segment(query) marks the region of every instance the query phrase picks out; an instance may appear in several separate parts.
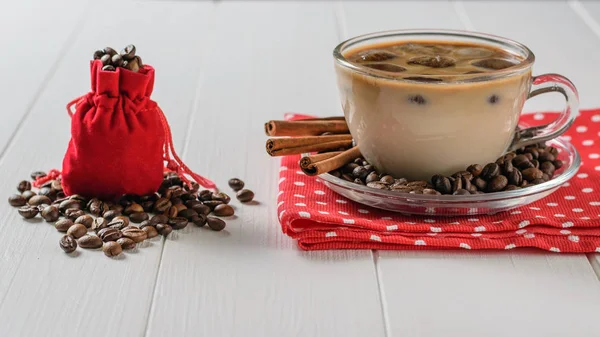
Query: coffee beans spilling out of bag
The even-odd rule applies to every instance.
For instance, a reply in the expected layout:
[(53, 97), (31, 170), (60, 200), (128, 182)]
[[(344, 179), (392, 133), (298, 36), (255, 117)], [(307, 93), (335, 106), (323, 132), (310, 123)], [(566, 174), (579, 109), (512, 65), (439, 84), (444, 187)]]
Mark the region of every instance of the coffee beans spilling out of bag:
[(103, 65), (102, 70), (107, 71), (114, 71), (119, 67), (127, 69), (134, 72), (138, 72), (143, 66), (140, 56), (136, 55), (136, 47), (132, 44), (125, 47), (119, 52), (109, 46), (101, 50), (96, 50), (93, 55), (93, 60), (100, 60)]
[[(9, 196), (8, 201), (11, 206), (18, 207), (19, 214), (26, 219), (33, 219), (39, 215), (47, 222), (52, 223), (57, 231), (66, 234), (59, 241), (59, 246), (67, 253), (72, 253), (79, 247), (87, 249), (102, 249), (105, 254), (110, 257), (118, 256), (124, 250), (131, 250), (144, 241), (159, 236), (167, 237), (173, 230), (180, 230), (192, 223), (199, 227), (206, 227), (214, 231), (220, 231), (226, 228), (226, 222), (220, 218), (234, 216), (235, 210), (230, 204), (231, 198), (227, 193), (221, 192), (215, 193), (208, 190), (199, 190), (199, 184), (193, 183), (191, 189), (174, 173), (165, 173), (162, 184), (156, 193), (147, 196), (125, 195), (115, 201), (105, 201), (95, 198), (88, 198), (78, 195), (64, 196), (60, 178), (42, 183), (37, 190), (32, 190), (32, 181), (21, 181), (17, 186), (17, 194)], [(245, 183), (237, 178), (229, 179), (229, 185), (236, 193), (237, 200), (245, 203), (253, 200), (254, 194), (251, 190), (243, 189)], [(108, 48), (95, 54), (101, 57), (105, 55), (120, 55), (127, 51), (126, 60), (131, 60), (131, 56), (135, 56), (135, 47), (128, 47), (119, 54), (115, 54), (114, 50)], [(31, 174), (32, 180), (46, 177), (46, 173), (38, 171)]]
[[(374, 188), (412, 194), (449, 195), (466, 195), (490, 193), (515, 190), (543, 183), (551, 179), (556, 171), (562, 167), (563, 162), (557, 158), (558, 152), (556, 148), (547, 146), (543, 143), (538, 143), (506, 154), (497, 159), (495, 163), (488, 163), (484, 165), (476, 164), (471, 165), (463, 171), (456, 172), (450, 176), (435, 175), (428, 181), (409, 181), (403, 178), (395, 178), (384, 173), (377, 172), (374, 167), (362, 158), (359, 158), (337, 170), (330, 172), (330, 174), (348, 181)], [(240, 193), (245, 190), (239, 190), (237, 197), (241, 202)]]

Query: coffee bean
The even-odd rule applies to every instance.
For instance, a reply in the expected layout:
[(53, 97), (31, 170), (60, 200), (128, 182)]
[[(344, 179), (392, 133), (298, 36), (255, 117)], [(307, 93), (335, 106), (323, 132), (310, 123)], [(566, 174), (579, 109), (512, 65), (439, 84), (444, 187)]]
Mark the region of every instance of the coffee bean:
[(373, 181), (366, 184), (367, 187), (369, 187), (377, 189), (388, 189), (388, 186), (385, 184), (381, 182), (377, 181)]
[(82, 224), (74, 224), (74, 225), (70, 227), (67, 231), (67, 234), (72, 236), (77, 239), (81, 237), (87, 233), (87, 228)]
[(384, 175), (384, 176), (380, 178), (380, 182), (384, 183), (385, 184), (390, 185), (395, 183), (395, 179), (390, 175)]
[(358, 178), (362, 180), (365, 180), (367, 176), (370, 172), (363, 166), (358, 166), (353, 170), (352, 175), (356, 178)]
[(362, 160), (360, 159), (361, 158), (357, 159), (358, 163), (350, 163), (345, 165), (342, 169), (342, 173), (351, 174), (355, 168), (359, 166), (362, 164)]
[(65, 217), (73, 221), (74, 221), (79, 217), (85, 215), (84, 211), (78, 209), (72, 208), (65, 210)]
[(213, 217), (209, 217), (208, 216), (207, 221), (209, 228), (215, 231), (220, 231), (224, 229), (226, 226), (226, 222), (221, 219)]
[(544, 173), (551, 177), (553, 176), (555, 169), (555, 167), (553, 163), (549, 161), (544, 161), (540, 166), (540, 170)]
[(411, 187), (409, 187), (405, 185), (401, 185), (395, 186), (397, 185), (392, 185), (390, 188), (392, 191), (402, 193), (408, 193), (412, 191), (414, 189)]
[(139, 228), (142, 229), (145, 227), (150, 226), (155, 227), (155, 224), (152, 223), (151, 220), (146, 220), (142, 222), (141, 221)]
[(96, 249), (102, 247), (103, 243), (103, 242), (98, 236), (94, 235), (88, 235), (85, 235), (78, 240), (79, 247), (91, 249)]
[(542, 180), (544, 180), (544, 182), (549, 181), (551, 178), (548, 174), (544, 173), (543, 172)]
[(408, 180), (405, 178), (401, 178), (399, 179), (395, 179), (394, 185), (406, 185), (408, 184)]
[(533, 159), (538, 159), (540, 155), (537, 148), (536, 148), (530, 147), (532, 148), (526, 148), (525, 151), (527, 153), (531, 153)]
[(17, 187), (17, 190), (22, 193), (23, 192), (27, 190), (31, 190), (32, 185), (31, 184), (29, 181), (25, 180), (24, 180), (20, 182)]
[(25, 199), (27, 201), (32, 197), (36, 195), (36, 193), (30, 190), (26, 191), (25, 190), (22, 194), (22, 195)]
[(423, 188), (419, 187), (420, 188), (412, 188), (410, 192), (408, 193), (413, 194), (423, 194)]
[(472, 181), (472, 185), (474, 185), (478, 190), (483, 191), (487, 188), (487, 182), (483, 179), (481, 177), (477, 177)]
[(151, 226), (147, 226), (141, 229), (146, 233), (148, 239), (153, 238), (159, 235), (155, 227)]
[(434, 189), (427, 188), (422, 190), (423, 194), (432, 195), (440, 195), (442, 194)]
[(109, 210), (105, 212), (104, 212), (102, 216), (106, 221), (111, 221), (117, 216), (121, 215), (122, 214), (118, 211), (114, 210)]
[(105, 47), (103, 50), (105, 54), (107, 54), (111, 56), (111, 57), (116, 54), (117, 54), (116, 50), (112, 49), (114, 48), (109, 47)]
[(134, 45), (132, 43), (121, 50), (120, 55), (124, 60), (130, 60), (134, 58), (135, 57), (136, 49)]
[(521, 184), (519, 186), (523, 188), (523, 187), (527, 187), (529, 184), (527, 180), (523, 179)]
[(129, 224), (129, 220), (125, 221), (124, 220), (119, 218), (120, 217), (117, 217), (108, 223), (108, 227), (120, 230), (128, 226)]
[(467, 169), (467, 171), (471, 173), (474, 177), (476, 177), (480, 175), (483, 169), (483, 168), (481, 165), (477, 164), (471, 164)]
[(140, 223), (145, 220), (147, 220), (149, 219), (149, 215), (145, 212), (137, 212), (129, 215), (130, 221), (134, 223)]
[(60, 180), (53, 180), (51, 183), (51, 189), (58, 191), (62, 191), (63, 189), (62, 184)]
[(539, 155), (539, 160), (542, 162), (549, 161), (551, 162), (555, 160), (556, 159), (554, 155), (551, 153), (547, 151), (543, 152)]
[(494, 163), (490, 163), (486, 165), (485, 165), (482, 171), (481, 176), (483, 179), (489, 181), (500, 174), (500, 168), (498, 164)]
[(124, 251), (125, 250), (130, 250), (135, 248), (136, 246), (136, 242), (129, 238), (121, 238), (115, 241), (118, 243)]
[(54, 222), (58, 220), (59, 216), (59, 211), (57, 207), (55, 206), (45, 206), (41, 213), (42, 218), (47, 222)]
[(451, 183), (451, 192), (454, 193), (459, 190), (462, 189), (462, 179), (458, 178), (449, 178)]
[(19, 194), (13, 194), (15, 195), (11, 195), (8, 200), (10, 205), (16, 207), (24, 206), (27, 202), (26, 198)]
[(18, 209), (18, 213), (24, 218), (27, 219), (31, 219), (35, 217), (39, 212), (39, 211), (38, 207), (34, 206), (23, 206)]
[(55, 224), (55, 228), (60, 232), (67, 232), (67, 231), (70, 227), (74, 225), (73, 221), (72, 221), (68, 219), (59, 219)]
[(65, 214), (66, 210), (69, 209), (76, 209), (78, 210), (82, 208), (81, 202), (78, 200), (72, 199), (68, 199), (63, 201), (59, 204), (59, 211), (64, 214)]
[(69, 235), (65, 235), (60, 239), (59, 244), (62, 250), (66, 253), (70, 253), (76, 250), (77, 246), (77, 242), (74, 238)]
[(41, 196), (45, 196), (51, 199), (54, 199), (56, 196), (57, 192), (51, 189), (51, 188), (47, 186), (45, 187), (40, 188), (38, 195)]
[(379, 177), (377, 173), (376, 172), (372, 172), (368, 174), (365, 179), (365, 183), (368, 183), (366, 184), (373, 182), (379, 182)]
[(177, 217), (169, 219), (168, 224), (171, 225), (172, 229), (175, 230), (179, 230), (184, 228), (188, 225), (188, 221), (186, 218), (180, 217)]
[(170, 199), (170, 200), (172, 204), (172, 205), (176, 205), (183, 204), (183, 199), (182, 199), (178, 197), (174, 197)]
[(48, 197), (44, 195), (36, 195), (29, 199), (28, 204), (32, 206), (38, 206), (43, 204), (47, 204), (48, 205), (52, 203), (51, 199)]
[(365, 185), (365, 183), (359, 178), (355, 178), (353, 182), (360, 185)]
[(110, 65), (106, 65), (102, 67), (102, 70), (105, 71), (114, 71), (116, 70), (114, 66)]
[(347, 180), (345, 181), (353, 182), (355, 178), (350, 174), (345, 173), (341, 175), (342, 179)]
[(407, 183), (407, 186), (410, 187), (420, 187), (424, 188), (429, 186), (429, 183), (425, 181), (420, 180), (418, 181), (412, 181)]
[(441, 193), (444, 194), (448, 194), (452, 193), (452, 185), (449, 179), (448, 178), (441, 175), (434, 175), (432, 178), (432, 183), (435, 189)]
[(214, 200), (210, 200), (208, 201), (204, 201), (203, 204), (211, 209), (211, 211), (218, 205), (223, 204), (223, 202), (222, 201)]
[(225, 204), (227, 204), (229, 203), (231, 199), (227, 194), (223, 192), (220, 192), (216, 194), (213, 194), (213, 200), (221, 201)]
[[(187, 193), (182, 187), (177, 185), (178, 186), (172, 186), (167, 189), (167, 195), (168, 195), (170, 199), (178, 198), (182, 196)], [(211, 196), (212, 198), (212, 193)]]
[(110, 242), (106, 242), (103, 247), (103, 251), (106, 256), (110, 257), (114, 257), (119, 255), (122, 253), (122, 249), (121, 245), (116, 242), (112, 241)]
[(172, 231), (173, 230), (171, 226), (167, 224), (157, 224), (156, 227), (157, 230), (160, 235), (167, 237)]
[(502, 164), (502, 173), (505, 175), (507, 175), (514, 171), (514, 165), (513, 167), (512, 161), (508, 160)]
[(93, 59), (95, 60), (99, 59), (104, 55), (104, 51), (100, 50), (96, 50), (93, 55)]
[(508, 191), (520, 189), (522, 188), (514, 185), (507, 185), (505, 189), (504, 190), (504, 191)]
[(35, 171), (31, 173), (30, 176), (32, 180), (37, 180), (39, 178), (45, 177), (47, 174), (45, 172), (41, 171)]
[(563, 161), (561, 160), (557, 160), (553, 161), (553, 164), (556, 169), (560, 169), (563, 165)]
[(206, 224), (207, 220), (207, 216), (202, 214), (197, 214), (199, 215), (194, 216), (189, 220), (195, 224), (193, 225), (199, 226), (197, 227), (202, 227)]
[(143, 241), (147, 238), (147, 234), (144, 230), (137, 228), (127, 228), (122, 231), (122, 237), (125, 237), (130, 239), (136, 242), (137, 243), (139, 243)]
[(106, 218), (101, 217), (99, 217), (95, 219), (94, 218), (91, 229), (95, 231), (96, 233), (102, 229), (107, 228), (109, 223)]
[(154, 211), (158, 213), (162, 213), (164, 212), (172, 206), (172, 205), (171, 201), (165, 198), (159, 198), (154, 204)]
[(81, 224), (85, 226), (87, 228), (91, 228), (94, 222), (94, 218), (93, 218), (89, 215), (83, 215), (79, 217), (73, 222), (76, 224)]
[(138, 72), (140, 67), (138, 57), (135, 57), (127, 61), (127, 63), (125, 66), (125, 68), (134, 72)]
[(531, 160), (530, 162), (533, 166), (533, 167), (537, 169), (538, 167), (539, 169), (539, 161), (534, 159), (535, 160)]
[(101, 238), (103, 242), (115, 241), (122, 237), (122, 232), (118, 229), (110, 227), (108, 227), (98, 231), (97, 235)]
[[(456, 195), (469, 195), (471, 194), (468, 190), (464, 189), (459, 189), (455, 191), (451, 194)], [(457, 181), (460, 181), (458, 178)]]
[(540, 184), (546, 182), (541, 178), (537, 178), (533, 180), (530, 183), (534, 185)]
[(106, 54), (102, 56), (101, 57), (100, 59), (104, 67), (110, 64), (111, 60), (111, 55)]
[(529, 161), (533, 160), (533, 155), (530, 153), (525, 153), (523, 154)]
[(498, 192), (503, 190), (508, 184), (508, 180), (505, 176), (501, 175), (499, 175), (494, 177), (494, 178), (490, 180), (487, 186), (487, 191), (490, 192)]
[(185, 209), (179, 212), (178, 211), (178, 216), (183, 217), (189, 220), (193, 217), (199, 215), (197, 214), (199, 213), (192, 209)]
[(187, 207), (182, 203), (178, 204), (174, 204), (173, 207), (175, 207), (178, 213), (178, 214), (183, 211), (187, 209)]
[[(458, 180), (460, 179), (461, 181), (462, 189), (465, 189), (470, 191), (472, 187), (471, 183), (470, 178), (469, 179), (470, 173), (469, 176), (460, 176), (460, 178), (455, 178)], [(472, 179), (472, 176), (471, 177)]]
[(475, 185), (471, 183), (469, 186), (468, 191), (472, 194), (477, 194), (475, 193), (479, 190), (478, 189)]
[(524, 162), (519, 166), (517, 167), (521, 170), (524, 170), (528, 168), (535, 168), (535, 165), (530, 161), (526, 161), (528, 162)]
[(169, 219), (166, 215), (162, 214), (156, 214), (158, 215), (154, 215), (150, 220), (151, 223), (155, 225), (159, 224), (160, 223), (167, 223)]
[(238, 191), (236, 195), (236, 197), (240, 202), (244, 202), (243, 203), (252, 201), (254, 197), (254, 192), (248, 189), (243, 189), (239, 191)]
[(517, 186), (520, 186), (523, 180), (523, 179), (521, 171), (515, 169), (507, 176), (509, 184)]
[(164, 214), (171, 218), (177, 217), (178, 211), (177, 207), (175, 206), (171, 206)]
[(530, 161), (525, 155), (521, 154), (520, 154), (516, 156), (515, 156), (512, 161), (513, 165), (520, 168), (523, 164)]
[(126, 209), (122, 212), (126, 215), (129, 215), (133, 213), (137, 213), (144, 212), (144, 211), (143, 207), (139, 204), (134, 202), (128, 206), (124, 208)]
[(116, 54), (112, 56), (111, 61), (112, 65), (115, 67), (119, 67), (123, 66), (123, 59), (120, 54)]
[(234, 215), (234, 210), (232, 206), (225, 204), (221, 204), (223, 205), (217, 205), (213, 211), (214, 215), (222, 217), (223, 216), (230, 216)]
[(529, 168), (524, 170), (523, 169), (522, 174), (523, 178), (529, 180), (527, 181), (531, 181), (535, 179), (541, 179), (543, 175), (543, 172), (540, 170), (536, 168)]

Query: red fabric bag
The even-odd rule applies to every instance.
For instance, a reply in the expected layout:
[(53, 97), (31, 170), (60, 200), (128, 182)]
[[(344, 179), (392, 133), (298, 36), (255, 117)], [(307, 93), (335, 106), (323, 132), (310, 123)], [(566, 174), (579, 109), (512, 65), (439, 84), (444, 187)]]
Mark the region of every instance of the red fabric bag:
[(62, 185), (66, 195), (78, 194), (89, 197), (95, 197), (107, 200), (114, 199), (124, 194), (148, 195), (157, 191), (162, 183), (165, 166), (169, 170), (177, 172), (182, 179), (189, 184), (186, 174), (205, 188), (215, 188), (215, 183), (194, 173), (181, 161), (174, 151), (168, 123), (158, 104), (151, 99), (155, 73), (154, 68), (146, 64), (137, 73), (119, 67), (114, 71), (102, 71), (102, 61), (96, 60), (91, 62), (91, 91), (69, 103), (67, 109), (72, 120), (71, 131), (72, 136), (63, 160), (62, 177)]

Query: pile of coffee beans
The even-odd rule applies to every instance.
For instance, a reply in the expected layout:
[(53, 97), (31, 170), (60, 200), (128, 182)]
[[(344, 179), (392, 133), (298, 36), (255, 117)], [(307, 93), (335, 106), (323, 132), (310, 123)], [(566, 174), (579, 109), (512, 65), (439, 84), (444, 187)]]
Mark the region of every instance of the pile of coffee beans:
[(140, 56), (136, 55), (136, 48), (132, 43), (124, 48), (118, 53), (115, 49), (108, 47), (101, 50), (96, 50), (93, 55), (93, 60), (101, 60), (103, 65), (102, 70), (107, 71), (115, 71), (119, 67), (127, 69), (134, 72), (138, 72), (143, 66)]
[[(199, 190), (199, 185), (192, 181), (192, 188), (188, 187), (176, 173), (165, 173), (163, 181), (157, 193), (145, 196), (125, 195), (114, 201), (105, 201), (95, 198), (88, 198), (78, 195), (65, 196), (60, 179), (51, 180), (43, 184), (36, 192), (32, 190), (31, 181), (25, 180), (20, 182), (17, 187), (19, 193), (10, 196), (8, 200), (11, 206), (18, 207), (19, 214), (26, 219), (32, 219), (40, 215), (46, 222), (53, 223), (57, 231), (65, 234), (58, 242), (63, 251), (70, 253), (79, 247), (89, 249), (102, 249), (108, 257), (117, 256), (124, 250), (134, 249), (138, 243), (159, 235), (167, 236), (174, 230), (180, 230), (192, 223), (199, 227), (208, 226), (211, 230), (220, 231), (226, 227), (226, 222), (220, 218), (234, 216), (235, 210), (230, 204), (231, 198), (224, 192), (215, 193), (208, 190)], [(244, 182), (237, 178), (229, 179), (229, 186), (234, 190), (239, 201), (245, 203), (252, 201), (255, 193), (248, 189), (244, 189)], [(31, 180), (46, 176), (44, 172), (38, 171), (31, 174)]]
[(329, 173), (335, 176), (359, 184), (378, 189), (397, 191), (403, 193), (441, 195), (465, 195), (491, 193), (505, 191), (515, 190), (543, 183), (551, 179), (556, 171), (563, 166), (562, 160), (557, 159), (558, 153), (557, 149), (541, 142), (506, 154), (497, 159), (496, 162), (484, 165), (474, 164), (461, 171), (455, 173), (450, 176), (434, 175), (430, 181), (409, 181), (404, 178), (395, 178), (384, 173), (378, 173), (375, 168), (362, 158), (357, 159), (341, 168)]

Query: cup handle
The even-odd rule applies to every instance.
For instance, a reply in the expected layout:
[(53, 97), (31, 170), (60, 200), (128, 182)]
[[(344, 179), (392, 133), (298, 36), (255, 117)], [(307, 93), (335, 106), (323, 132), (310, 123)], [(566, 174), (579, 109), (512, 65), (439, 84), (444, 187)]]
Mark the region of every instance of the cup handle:
[(532, 78), (532, 89), (528, 96), (528, 99), (544, 93), (553, 92), (560, 92), (565, 98), (566, 102), (566, 106), (558, 118), (552, 122), (544, 125), (527, 128), (516, 132), (511, 145), (508, 151), (513, 151), (519, 148), (553, 139), (563, 134), (572, 124), (579, 113), (579, 99), (577, 90), (572, 82), (565, 77), (557, 74), (544, 74)]

